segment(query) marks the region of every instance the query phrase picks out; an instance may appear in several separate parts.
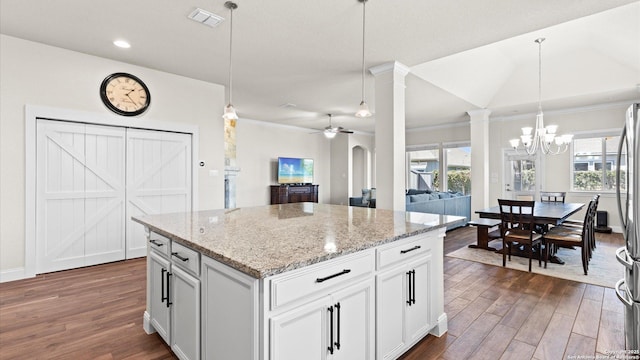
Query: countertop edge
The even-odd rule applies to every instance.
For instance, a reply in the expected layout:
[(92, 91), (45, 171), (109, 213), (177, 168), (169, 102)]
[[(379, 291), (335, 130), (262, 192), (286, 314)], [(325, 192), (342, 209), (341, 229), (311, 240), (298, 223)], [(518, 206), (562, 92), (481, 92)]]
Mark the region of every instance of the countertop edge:
[(132, 217), (133, 220), (149, 228), (150, 230), (197, 251), (223, 264), (257, 279), (261, 279), (289, 271), (358, 252), (413, 236), (439, 229), (464, 220), (460, 220), (440, 225), (423, 225), (426, 227), (414, 231), (389, 238), (370, 242), (362, 246), (340, 252), (326, 254), (322, 256), (309, 260), (294, 262), (286, 266), (261, 271), (247, 265), (236, 261), (209, 249), (170, 233), (158, 227), (136, 218)]

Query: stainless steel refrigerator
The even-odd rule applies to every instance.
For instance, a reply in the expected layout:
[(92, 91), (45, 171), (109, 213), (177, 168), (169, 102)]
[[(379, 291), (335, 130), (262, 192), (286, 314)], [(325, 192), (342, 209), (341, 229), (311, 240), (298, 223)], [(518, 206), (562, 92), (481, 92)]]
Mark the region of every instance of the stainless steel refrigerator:
[(625, 123), (621, 136), (618, 151), (616, 169), (616, 188), (618, 203), (618, 210), (625, 242), (625, 246), (616, 251), (616, 256), (619, 262), (625, 266), (625, 277), (616, 283), (615, 288), (618, 297), (623, 303), (625, 307), (625, 337), (627, 350), (635, 350), (640, 349), (640, 217), (640, 182), (637, 177), (640, 173), (640, 103), (635, 103), (627, 110)]

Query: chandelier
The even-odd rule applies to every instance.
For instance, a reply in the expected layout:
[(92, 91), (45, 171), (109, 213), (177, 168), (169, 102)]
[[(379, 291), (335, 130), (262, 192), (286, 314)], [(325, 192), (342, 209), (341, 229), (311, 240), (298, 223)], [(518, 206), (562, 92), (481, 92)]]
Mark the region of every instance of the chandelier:
[(517, 138), (509, 140), (510, 144), (517, 153), (521, 149), (520, 144), (521, 140), (523, 147), (527, 154), (534, 155), (539, 149), (544, 154), (549, 154), (554, 155), (566, 152), (574, 136), (570, 134), (560, 135), (556, 134), (558, 125), (549, 125), (545, 127), (544, 123), (543, 114), (541, 103), (542, 83), (542, 76), (541, 45), (545, 38), (539, 38), (534, 41), (538, 44), (539, 52), (539, 72), (538, 81), (539, 85), (538, 90), (538, 112), (536, 116), (536, 120), (535, 129), (531, 127), (523, 127), (520, 139)]

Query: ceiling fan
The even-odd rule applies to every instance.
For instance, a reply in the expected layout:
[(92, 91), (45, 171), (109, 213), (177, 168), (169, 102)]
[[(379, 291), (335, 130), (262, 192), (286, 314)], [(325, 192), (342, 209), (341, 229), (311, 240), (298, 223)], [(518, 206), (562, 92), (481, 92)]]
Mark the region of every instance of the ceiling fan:
[(338, 133), (345, 133), (349, 134), (353, 133), (353, 131), (345, 129), (344, 128), (340, 126), (334, 127), (332, 125), (332, 114), (327, 114), (329, 117), (329, 124), (328, 126), (324, 128), (323, 133), (327, 138), (331, 139), (335, 137)]

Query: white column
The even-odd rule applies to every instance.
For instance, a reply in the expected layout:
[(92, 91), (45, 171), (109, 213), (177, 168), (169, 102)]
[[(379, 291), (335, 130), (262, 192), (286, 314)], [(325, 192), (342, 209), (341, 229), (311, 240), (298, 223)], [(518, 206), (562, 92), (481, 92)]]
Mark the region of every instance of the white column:
[(489, 131), (489, 116), (492, 110), (484, 109), (467, 111), (470, 118), (471, 159), (471, 211), (473, 220), (477, 218), (475, 211), (483, 209), (489, 206)]
[(369, 70), (375, 77), (375, 114), (376, 191), (377, 195), (376, 206), (378, 208), (405, 211), (405, 205), (405, 77), (409, 72), (409, 68), (396, 61), (373, 67)]

